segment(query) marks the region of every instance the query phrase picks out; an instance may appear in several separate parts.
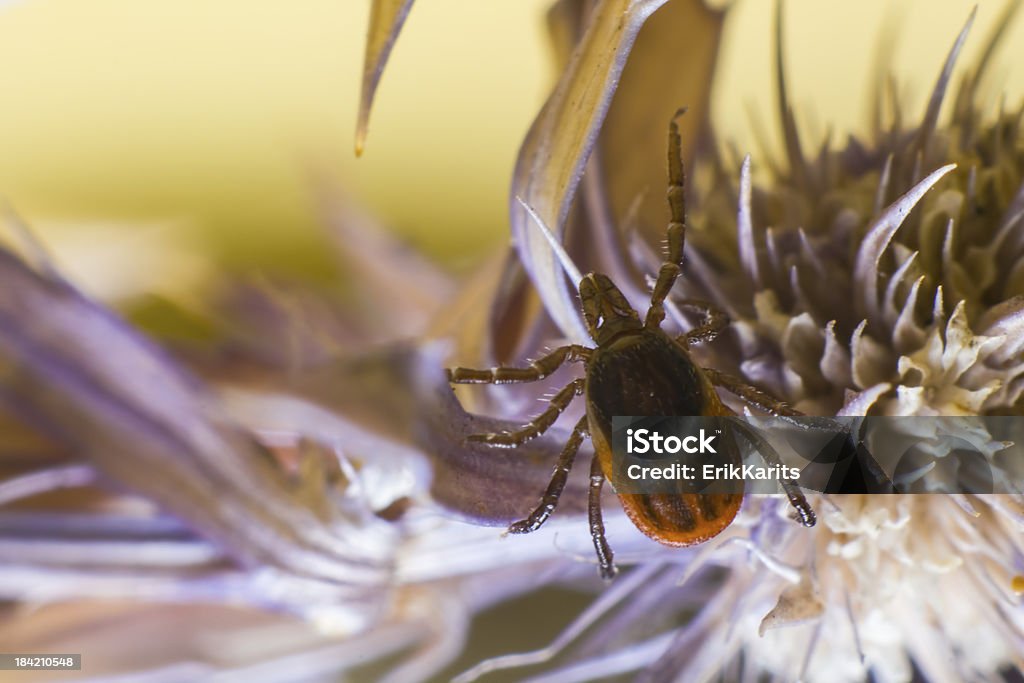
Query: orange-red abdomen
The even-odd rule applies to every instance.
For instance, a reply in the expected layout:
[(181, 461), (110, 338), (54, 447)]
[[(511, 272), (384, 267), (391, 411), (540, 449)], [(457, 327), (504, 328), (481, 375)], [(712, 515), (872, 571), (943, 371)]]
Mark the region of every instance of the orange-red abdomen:
[[(645, 329), (621, 337), (604, 347), (597, 349), (587, 369), (586, 390), (588, 422), (596, 453), (606, 478), (614, 482), (611, 430), (612, 417), (617, 415), (650, 416), (725, 416), (733, 413), (721, 403), (714, 388), (684, 348), (659, 329)], [(699, 494), (685, 491), (682, 487), (678, 493), (620, 493), (618, 497), (626, 513), (637, 528), (652, 539), (671, 546), (687, 546), (703, 542), (717, 535), (729, 525), (740, 510), (743, 494)], [(730, 449), (722, 453), (723, 463), (740, 464), (739, 450)]]

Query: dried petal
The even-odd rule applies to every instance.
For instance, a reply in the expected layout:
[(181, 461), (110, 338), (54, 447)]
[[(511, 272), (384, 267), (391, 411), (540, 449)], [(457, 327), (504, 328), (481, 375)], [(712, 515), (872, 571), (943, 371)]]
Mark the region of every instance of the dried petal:
[(355, 550), (315, 517), (253, 437), (226, 418), (205, 385), (175, 364), (166, 354), (64, 283), (34, 273), (12, 254), (0, 250), (0, 352), (4, 361), (12, 365), (4, 390), (16, 399), (18, 412), (90, 459), (105, 475), (145, 495), (181, 517), (244, 564), (272, 563), (301, 575), (339, 581), (350, 586), (385, 581), (385, 572), (371, 545)]
[(686, 108), (686, 115), (678, 119), (683, 147), (683, 159), (688, 168), (707, 129), (711, 86), (725, 16), (723, 11), (710, 8), (704, 0), (673, 0), (660, 7), (644, 23), (630, 52), (600, 133), (597, 148), (598, 170), (604, 189), (600, 197), (613, 221), (620, 224), (628, 208), (635, 206), (635, 218), (640, 232), (649, 243), (660, 245), (668, 219), (668, 206), (664, 197), (667, 123), (681, 106)]
[[(562, 235), (572, 200), (634, 40), (644, 22), (666, 0), (602, 0), (592, 12), (590, 22), (566, 70), (532, 126), (520, 151), (513, 178), (511, 194), (533, 208), (555, 235)], [(530, 218), (522, 207), (514, 201), (510, 207), (512, 237), (523, 263), (535, 284), (549, 314), (568, 339), (585, 344), (589, 339), (574, 293), (566, 287), (561, 269), (546, 242), (530, 225)]]
[(355, 152), (358, 157), (363, 151), (368, 130), (369, 119), (374, 97), (389, 56), (406, 18), (413, 4), (413, 0), (372, 0), (364, 61), (361, 94), (355, 136)]
[(944, 176), (955, 168), (956, 164), (949, 164), (933, 172), (886, 209), (865, 236), (858, 250), (854, 272), (854, 285), (864, 289), (865, 310), (859, 311), (870, 319), (878, 319), (880, 315), (877, 291), (879, 262), (887, 246), (912, 209), (931, 188)]

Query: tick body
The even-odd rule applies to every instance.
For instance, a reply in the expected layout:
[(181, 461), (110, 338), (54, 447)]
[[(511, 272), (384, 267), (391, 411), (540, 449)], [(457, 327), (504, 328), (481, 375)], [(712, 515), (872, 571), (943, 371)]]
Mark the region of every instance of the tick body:
[[(718, 416), (732, 414), (721, 402), (707, 377), (679, 344), (658, 328), (648, 328), (618, 338), (606, 348), (596, 349), (587, 368), (585, 389), (587, 420), (596, 458), (605, 477), (612, 478), (612, 417), (618, 415), (672, 416)], [(650, 537), (666, 545), (689, 546), (710, 539), (726, 528), (741, 508), (742, 494), (701, 494), (686, 492), (682, 486), (677, 493), (639, 494), (619, 494), (619, 499), (626, 513), (637, 528)], [(721, 454), (723, 464), (741, 464), (737, 448), (725, 448)]]
[[(665, 315), (664, 302), (681, 272), (685, 235), (684, 173), (677, 125), (674, 118), (669, 124), (669, 179), (667, 196), (672, 216), (668, 226), (668, 254), (658, 273), (646, 317), (643, 321), (610, 279), (601, 273), (586, 274), (577, 285), (587, 329), (596, 346), (569, 345), (558, 348), (524, 368), (450, 369), (447, 374), (452, 383), (502, 383), (531, 382), (546, 378), (566, 362), (584, 363), (585, 374), (556, 393), (545, 411), (516, 431), (473, 435), (470, 440), (512, 449), (545, 432), (577, 396), (585, 396), (586, 414), (578, 421), (560, 455), (540, 504), (528, 517), (510, 526), (511, 533), (526, 533), (538, 529), (554, 512), (583, 438), (591, 437), (595, 452), (590, 471), (589, 522), (602, 577), (611, 578), (615, 573), (612, 552), (605, 537), (600, 498), (604, 483), (613, 473), (611, 418), (616, 415), (679, 416), (726, 416), (734, 414), (721, 401), (714, 387), (721, 387), (761, 410), (778, 415), (800, 414), (757, 388), (715, 370), (698, 366), (687, 351), (691, 344), (710, 341), (728, 325), (728, 317), (709, 303), (693, 300), (675, 301), (676, 305), (704, 314), (704, 322), (679, 338), (670, 337), (660, 328)], [(703, 542), (722, 532), (732, 521), (742, 505), (742, 494), (691, 494), (681, 488), (678, 493), (618, 494), (619, 501), (636, 528), (653, 539), (669, 546), (687, 546)], [(796, 485), (783, 484), (802, 524), (814, 525), (814, 514)], [(725, 450), (723, 464), (740, 464), (737, 448)]]

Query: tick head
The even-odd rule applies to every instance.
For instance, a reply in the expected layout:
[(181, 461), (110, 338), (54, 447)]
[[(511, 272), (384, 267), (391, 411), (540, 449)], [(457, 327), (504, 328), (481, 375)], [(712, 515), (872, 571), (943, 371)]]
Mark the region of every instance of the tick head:
[(589, 273), (580, 281), (579, 292), (586, 322), (591, 336), (599, 346), (622, 332), (642, 330), (643, 326), (636, 311), (631, 307), (621, 292), (607, 276), (597, 273)]

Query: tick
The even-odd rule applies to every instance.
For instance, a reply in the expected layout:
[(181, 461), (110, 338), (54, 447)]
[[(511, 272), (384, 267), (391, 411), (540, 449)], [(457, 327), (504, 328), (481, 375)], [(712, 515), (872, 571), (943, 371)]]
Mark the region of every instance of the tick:
[[(802, 415), (768, 394), (732, 376), (696, 364), (688, 351), (692, 344), (710, 342), (730, 324), (726, 314), (709, 303), (692, 299), (673, 302), (704, 316), (701, 324), (675, 339), (660, 328), (665, 316), (665, 301), (681, 272), (686, 230), (685, 175), (676, 115), (669, 124), (668, 177), (667, 197), (671, 212), (667, 230), (668, 254), (659, 271), (643, 321), (608, 276), (591, 272), (578, 281), (578, 292), (586, 325), (595, 347), (572, 344), (559, 347), (524, 368), (504, 367), (476, 369), (458, 367), (448, 370), (448, 381), (459, 384), (495, 384), (533, 382), (548, 377), (565, 363), (582, 363), (586, 372), (555, 394), (541, 414), (515, 431), (471, 435), (469, 440), (512, 449), (545, 432), (577, 396), (585, 396), (586, 413), (576, 424), (559, 457), (550, 480), (538, 506), (526, 518), (511, 525), (508, 532), (517, 534), (535, 531), (547, 521), (556, 508), (583, 439), (591, 438), (595, 453), (591, 463), (588, 507), (589, 524), (602, 578), (611, 579), (616, 573), (612, 551), (605, 536), (600, 497), (605, 480), (612, 476), (612, 417), (616, 415), (679, 416), (730, 416), (735, 414), (720, 400), (715, 387), (722, 388), (762, 411), (779, 416)], [(708, 541), (729, 526), (742, 505), (743, 493), (683, 493), (617, 494), (630, 521), (644, 534), (667, 546), (688, 546)], [(801, 524), (813, 526), (815, 515), (799, 488), (788, 481), (782, 484)], [(723, 454), (723, 464), (740, 464), (738, 449)]]

